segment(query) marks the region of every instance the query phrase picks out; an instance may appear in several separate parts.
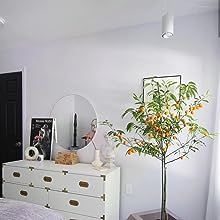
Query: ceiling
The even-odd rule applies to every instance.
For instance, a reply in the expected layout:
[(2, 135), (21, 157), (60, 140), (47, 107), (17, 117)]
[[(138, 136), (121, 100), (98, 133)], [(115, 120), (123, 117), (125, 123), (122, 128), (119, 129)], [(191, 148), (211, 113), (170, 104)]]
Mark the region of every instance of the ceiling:
[[(15, 0), (0, 0), (0, 17), (3, 17), (7, 21), (3, 28), (0, 27), (0, 49), (17, 46), (21, 46), (36, 43), (73, 37), (92, 33), (101, 32), (118, 28), (136, 25), (160, 20), (162, 15), (167, 7), (164, 0)], [(217, 10), (218, 4), (218, 0), (169, 0), (168, 8), (176, 16), (181, 16), (202, 13)]]

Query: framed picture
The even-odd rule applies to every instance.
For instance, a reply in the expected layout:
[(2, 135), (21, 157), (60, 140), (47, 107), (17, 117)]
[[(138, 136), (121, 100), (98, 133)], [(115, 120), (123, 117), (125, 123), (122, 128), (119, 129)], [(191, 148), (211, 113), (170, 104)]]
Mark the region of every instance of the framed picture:
[(44, 159), (47, 160), (51, 160), (52, 153), (52, 149), (55, 132), (55, 122), (56, 124), (55, 118), (32, 118), (31, 123), (30, 145), (31, 146), (33, 146), (37, 148), (39, 152), (39, 154), (44, 155)]
[[(175, 89), (176, 90), (176, 87), (181, 84), (182, 80), (182, 79), (181, 75), (171, 75), (169, 76), (159, 76), (148, 77), (143, 79), (143, 101), (146, 102), (151, 101), (149, 100), (153, 97), (149, 95), (148, 96), (148, 92), (151, 85), (152, 81), (155, 81), (161, 84), (163, 81), (167, 82), (169, 81), (176, 82), (175, 85), (174, 87), (173, 85), (173, 90)], [(179, 94), (179, 90), (176, 91), (172, 91), (178, 95)]]

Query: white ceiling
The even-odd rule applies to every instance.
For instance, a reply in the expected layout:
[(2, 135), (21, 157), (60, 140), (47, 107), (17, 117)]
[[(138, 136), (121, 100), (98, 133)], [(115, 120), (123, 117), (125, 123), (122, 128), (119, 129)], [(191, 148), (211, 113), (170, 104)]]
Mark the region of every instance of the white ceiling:
[[(0, 28), (0, 49), (3, 48), (42, 42), (66, 38), (110, 30), (117, 28), (131, 26), (160, 20), (162, 14), (166, 9), (165, 0), (0, 0), (0, 16), (4, 18), (6, 21), (4, 28)], [(169, 0), (169, 4), (168, 8), (173, 12), (175, 16), (180, 16), (207, 12), (217, 10), (218, 4), (218, 0)]]

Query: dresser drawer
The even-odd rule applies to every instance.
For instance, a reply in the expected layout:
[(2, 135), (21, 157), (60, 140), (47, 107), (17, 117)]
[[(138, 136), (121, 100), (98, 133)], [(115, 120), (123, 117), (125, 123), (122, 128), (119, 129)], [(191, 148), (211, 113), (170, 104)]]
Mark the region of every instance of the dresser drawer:
[(43, 189), (35, 188), (27, 186), (19, 185), (20, 184), (3, 183), (3, 194), (5, 198), (10, 199), (17, 200), (21, 201), (34, 203), (39, 205), (43, 205), (44, 206), (48, 204), (48, 193), (47, 191)]
[(76, 214), (60, 211), (59, 212), (64, 218), (64, 220), (99, 220), (101, 219), (85, 216)]
[(32, 171), (30, 169), (26, 168), (19, 167), (7, 166), (3, 166), (3, 178), (6, 182), (15, 183), (19, 183), (27, 185), (31, 183), (32, 175)]
[(34, 187), (47, 188), (51, 189), (56, 190), (62, 191), (65, 180), (64, 181), (64, 176), (62, 172), (56, 172), (44, 170), (38, 170), (36, 169), (32, 172), (34, 173), (33, 178), (33, 183)]
[(104, 182), (102, 177), (100, 176), (88, 176), (72, 174), (67, 174), (66, 177), (67, 182), (66, 183), (66, 187), (69, 193), (70, 192), (75, 193), (92, 196), (99, 197), (101, 197), (104, 193)]
[(47, 187), (54, 190), (63, 191), (67, 191), (73, 193), (81, 194), (86, 195), (98, 197), (101, 197), (104, 193), (104, 182), (102, 177), (96, 176), (89, 176), (73, 174), (61, 172), (57, 172), (41, 170), (35, 170), (34, 169), (33, 174), (32, 182), (34, 186), (43, 188)]
[(49, 191), (49, 206), (53, 209), (60, 210), (86, 216), (89, 216), (100, 219), (104, 214), (104, 208), (105, 204), (103, 200), (100, 198), (91, 197), (67, 193), (57, 192), (53, 191)]

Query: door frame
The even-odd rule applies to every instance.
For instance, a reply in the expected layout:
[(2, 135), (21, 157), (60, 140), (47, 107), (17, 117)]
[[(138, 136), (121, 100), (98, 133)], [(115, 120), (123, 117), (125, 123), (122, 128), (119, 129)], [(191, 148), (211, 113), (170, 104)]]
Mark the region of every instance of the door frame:
[(22, 67), (24, 68), (20, 68), (11, 70), (6, 69), (8, 70), (4, 71), (4, 69), (2, 69), (0, 70), (0, 74), (9, 74), (15, 72), (21, 72), (22, 74), (22, 159), (24, 159), (25, 139), (27, 136), (24, 135), (27, 134), (28, 129), (27, 128), (26, 117), (27, 119), (26, 114), (27, 112), (26, 107), (27, 89), (27, 82), (26, 67)]

